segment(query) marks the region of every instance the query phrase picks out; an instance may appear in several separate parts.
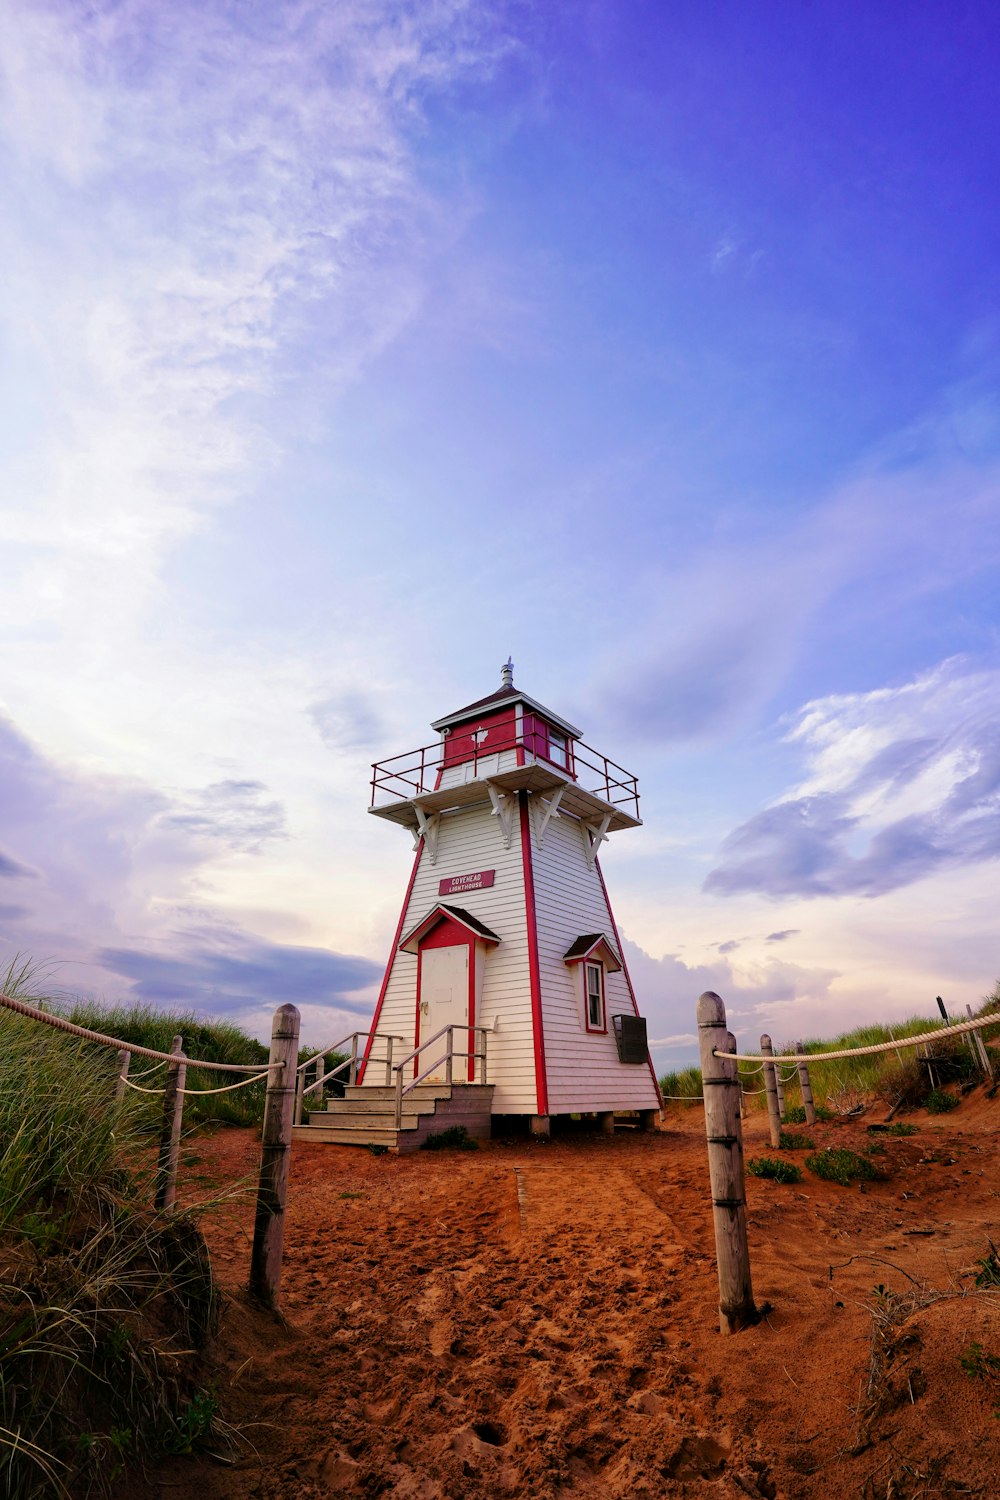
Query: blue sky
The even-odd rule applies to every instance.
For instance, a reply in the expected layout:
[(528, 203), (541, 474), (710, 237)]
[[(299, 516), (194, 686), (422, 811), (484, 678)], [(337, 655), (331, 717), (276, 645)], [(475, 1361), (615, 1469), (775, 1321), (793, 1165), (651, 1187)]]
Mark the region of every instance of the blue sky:
[(817, 1034), (868, 1017), (976, 1002), (997, 978), (995, 919), (1000, 831), (997, 586), (1000, 452), (996, 73), (1000, 22), (992, 5), (574, 4), (218, 3), (10, 3), (1, 76), (0, 513), (6, 567), (0, 709), (0, 942), (47, 964), (65, 987), (233, 1014), (261, 1032), (273, 1003), (295, 999), (316, 1042), (367, 1016), (406, 880), (408, 840), (365, 814), (368, 762), (426, 740), (429, 720), (492, 689), (509, 652), (520, 684), (640, 776), (645, 826), (613, 839), (604, 866), (662, 1066), (687, 1057), (695, 997), (709, 983), (725, 996), (741, 1036)]

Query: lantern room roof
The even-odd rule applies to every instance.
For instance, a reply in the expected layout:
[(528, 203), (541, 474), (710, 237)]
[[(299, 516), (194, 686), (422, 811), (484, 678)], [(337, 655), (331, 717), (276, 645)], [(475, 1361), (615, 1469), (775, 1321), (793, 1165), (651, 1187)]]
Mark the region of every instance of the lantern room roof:
[(547, 722), (561, 729), (571, 738), (579, 739), (583, 732), (561, 716), (510, 684), (504, 685), (492, 693), (462, 708), (432, 722), (431, 729), (439, 731), (474, 718), (488, 710), (519, 703), (542, 716)]

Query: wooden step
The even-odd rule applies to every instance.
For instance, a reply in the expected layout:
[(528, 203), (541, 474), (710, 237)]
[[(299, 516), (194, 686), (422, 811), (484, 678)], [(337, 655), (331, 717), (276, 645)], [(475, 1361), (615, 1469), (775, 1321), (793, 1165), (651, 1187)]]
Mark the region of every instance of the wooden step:
[(395, 1127), (395, 1091), (391, 1089), (353, 1089), (351, 1098), (329, 1101), (326, 1109), (310, 1113), (310, 1124), (293, 1127), (293, 1142), (363, 1146), (384, 1146), (395, 1152), (412, 1152), (431, 1134), (462, 1124), (473, 1137), (489, 1138), (490, 1114), (494, 1089), (492, 1085), (431, 1085), (427, 1091), (421, 1086), (404, 1096), (401, 1129)]
[(353, 1129), (348, 1127), (328, 1128), (317, 1126), (294, 1126), (292, 1133), (293, 1143), (323, 1144), (359, 1146), (382, 1145), (393, 1151), (398, 1150), (399, 1138), (394, 1127), (372, 1129), (368, 1127)]
[[(314, 1121), (331, 1116), (384, 1114), (388, 1112), (394, 1116), (395, 1110), (395, 1100), (328, 1100), (324, 1109), (310, 1111)], [(402, 1108), (403, 1115), (434, 1114), (437, 1100), (413, 1100), (409, 1097), (404, 1097)]]
[[(343, 1101), (394, 1100), (396, 1095), (395, 1087), (352, 1085), (345, 1087)], [(404, 1093), (404, 1103), (408, 1100), (430, 1100), (451, 1098), (452, 1086), (445, 1084), (419, 1084)]]
[[(310, 1117), (309, 1129), (377, 1129), (388, 1128), (395, 1129), (395, 1111), (383, 1109), (379, 1111), (371, 1111), (363, 1113), (345, 1112), (339, 1114), (323, 1112), (317, 1112)], [(416, 1129), (421, 1118), (420, 1112), (403, 1112), (401, 1127), (404, 1130)]]

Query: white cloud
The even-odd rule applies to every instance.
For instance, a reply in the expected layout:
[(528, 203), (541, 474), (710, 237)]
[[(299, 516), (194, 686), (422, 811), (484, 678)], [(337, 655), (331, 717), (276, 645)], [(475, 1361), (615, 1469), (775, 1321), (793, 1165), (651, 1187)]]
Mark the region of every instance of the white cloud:
[(836, 695), (806, 704), (787, 738), (805, 748), (807, 776), (773, 804), (741, 825), (726, 839), (720, 864), (709, 875), (705, 888), (722, 893), (757, 890), (774, 896), (862, 894), (875, 896), (942, 870), (1000, 859), (1000, 670), (974, 667), (955, 657), (901, 686), (852, 695)]
[[(412, 10), (389, 3), (299, 4), (249, 8), (180, 3), (12, 5), (5, 21), (2, 185), (8, 208), (0, 234), (0, 270), (6, 288), (2, 329), (18, 373), (9, 379), (11, 426), (0, 465), (0, 530), (9, 563), (0, 609), (22, 645), (7, 658), (19, 720), (49, 743), (64, 731), (31, 685), (41, 676), (82, 678), (114, 718), (121, 705), (107, 658), (122, 672), (160, 604), (160, 571), (172, 548), (271, 466), (317, 402), (328, 401), (414, 317), (436, 249), (456, 234), (455, 221), (421, 184), (410, 147), (426, 92), (491, 65), (498, 45), (480, 11), (459, 1)], [(268, 408), (266, 436), (259, 402), (278, 397), (292, 379), (301, 399)]]

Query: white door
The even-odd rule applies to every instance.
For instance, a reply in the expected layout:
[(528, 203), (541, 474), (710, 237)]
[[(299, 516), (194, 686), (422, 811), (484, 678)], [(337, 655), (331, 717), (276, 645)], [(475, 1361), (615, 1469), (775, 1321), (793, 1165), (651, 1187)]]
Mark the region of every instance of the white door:
[[(468, 1051), (468, 1033), (457, 1028), (467, 1026), (469, 1017), (469, 945), (462, 944), (448, 947), (426, 948), (421, 951), (420, 1038), (429, 1040), (443, 1027), (454, 1024), (453, 1043), (456, 1060), (453, 1069), (453, 1082), (467, 1077), (466, 1062), (457, 1055)], [(418, 1067), (418, 1076), (435, 1064), (425, 1082), (446, 1081), (445, 1056), (448, 1036), (442, 1036), (421, 1051)]]

